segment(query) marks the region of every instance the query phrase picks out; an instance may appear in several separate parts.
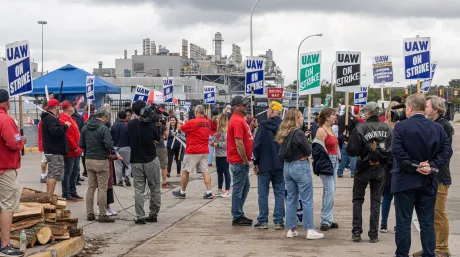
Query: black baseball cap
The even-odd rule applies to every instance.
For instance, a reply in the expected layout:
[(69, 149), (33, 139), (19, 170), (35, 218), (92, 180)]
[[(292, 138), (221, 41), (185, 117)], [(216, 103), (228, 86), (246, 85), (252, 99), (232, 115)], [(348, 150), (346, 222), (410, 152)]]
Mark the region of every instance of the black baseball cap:
[(246, 105), (250, 103), (250, 98), (249, 96), (245, 97), (241, 96), (236, 96), (232, 99), (231, 104), (232, 106), (241, 105)]
[(8, 91), (4, 90), (5, 89), (0, 89), (0, 103), (3, 103), (8, 101), (9, 99), (9, 95)]

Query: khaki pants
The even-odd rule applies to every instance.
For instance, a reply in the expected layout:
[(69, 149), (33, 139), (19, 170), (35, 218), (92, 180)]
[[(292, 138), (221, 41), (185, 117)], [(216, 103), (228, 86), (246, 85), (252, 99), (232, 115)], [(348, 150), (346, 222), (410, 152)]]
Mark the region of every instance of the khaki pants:
[(445, 252), (445, 253), (449, 252), (448, 244), (449, 232), (449, 222), (446, 210), (446, 203), (448, 192), (448, 186), (441, 183), (439, 183), (435, 207), (434, 219), (434, 223), (436, 234), (436, 251), (441, 252)]
[(88, 176), (88, 188), (86, 196), (86, 206), (87, 214), (94, 214), (94, 194), (97, 188), (98, 190), (98, 202), (100, 213), (100, 215), (106, 215), (107, 195), (109, 175), (109, 160), (98, 160), (86, 159), (86, 168)]

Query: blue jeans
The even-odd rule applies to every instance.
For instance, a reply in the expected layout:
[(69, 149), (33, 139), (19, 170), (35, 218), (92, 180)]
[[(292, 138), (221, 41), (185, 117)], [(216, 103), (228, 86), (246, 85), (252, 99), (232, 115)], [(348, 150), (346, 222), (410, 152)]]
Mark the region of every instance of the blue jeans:
[(79, 157), (75, 157), (71, 158), (64, 158), (64, 175), (62, 181), (62, 195), (64, 198), (68, 196), (76, 195), (77, 193), (76, 189), (76, 185), (80, 171), (80, 164)]
[(209, 151), (208, 160), (208, 164), (212, 164), (213, 157), (215, 148), (214, 147), (210, 145), (210, 143), (215, 141), (215, 137), (214, 136), (210, 136), (209, 139), (209, 145), (208, 143)]
[(218, 179), (218, 189), (222, 189), (224, 181), (224, 177), (225, 179), (225, 190), (230, 190), (230, 179), (229, 164), (227, 161), (227, 157), (216, 157), (216, 164)]
[(341, 160), (337, 173), (338, 176), (343, 176), (344, 169), (346, 168), (349, 163), (350, 165), (350, 173), (353, 177), (356, 167), (357, 157), (353, 157), (349, 156), (346, 150), (347, 143), (346, 145), (345, 142), (342, 146), (341, 153)]
[(329, 155), (332, 162), (334, 173), (333, 175), (320, 175), (323, 185), (323, 196), (322, 200), (321, 221), (321, 225), (326, 225), (331, 226), (333, 219), (334, 206), (334, 202), (336, 187), (336, 183), (338, 164), (338, 155)]
[(391, 192), (391, 186), (385, 186), (384, 189), (382, 205), (382, 217), (381, 224), (383, 225), (387, 225), (388, 218), (391, 207), (391, 203), (393, 198), (393, 194)]
[(230, 168), (232, 172), (233, 176), (233, 181), (232, 204), (232, 208), (231, 213), (232, 211), (233, 220), (236, 220), (242, 216), (244, 216), (244, 204), (247, 198), (250, 186), (249, 173), (249, 164), (244, 164), (230, 164)]
[(434, 224), (434, 210), (436, 199), (436, 190), (433, 190), (429, 184), (426, 189), (425, 187), (410, 189), (405, 191), (394, 193), (396, 216), (396, 232), (395, 239), (397, 248), (395, 253), (397, 257), (408, 257), (409, 252), (411, 245), (411, 226), (413, 211), (415, 208), (420, 226), (420, 236), (423, 252), (423, 257), (435, 257), (436, 239)]
[(298, 161), (288, 162), (284, 162), (284, 176), (287, 194), (286, 207), (286, 228), (297, 228), (297, 208), (299, 195), (302, 205), (302, 209), (303, 213), (302, 222), (304, 229), (314, 229), (313, 212), (313, 187), (310, 166), (307, 160), (303, 161), (299, 160)]
[(258, 195), (259, 215), (257, 219), (259, 223), (268, 223), (268, 218), (269, 212), (268, 201), (270, 182), (272, 183), (273, 190), (275, 198), (275, 203), (273, 215), (274, 223), (277, 224), (284, 224), (285, 209), (284, 204), (284, 196), (285, 184), (283, 176), (283, 170), (273, 170), (269, 171), (262, 172), (258, 174)]

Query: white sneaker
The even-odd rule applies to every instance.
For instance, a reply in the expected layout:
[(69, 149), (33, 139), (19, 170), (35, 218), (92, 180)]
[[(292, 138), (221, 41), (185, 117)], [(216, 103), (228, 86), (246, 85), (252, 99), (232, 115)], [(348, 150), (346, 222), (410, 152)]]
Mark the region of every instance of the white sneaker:
[(224, 198), (228, 198), (232, 196), (231, 192), (228, 190), (226, 191), (224, 191), (221, 195), (220, 197)]
[(294, 231), (291, 229), (289, 229), (287, 233), (287, 238), (291, 238), (299, 236), (298, 235), (298, 233), (295, 229)]
[(117, 214), (118, 213), (114, 210), (110, 208), (109, 208), (108, 212), (109, 212), (113, 215), (111, 216), (116, 216)]
[(308, 229), (307, 236), (306, 238), (309, 240), (321, 239), (324, 238), (324, 234), (318, 232), (313, 229), (309, 230)]

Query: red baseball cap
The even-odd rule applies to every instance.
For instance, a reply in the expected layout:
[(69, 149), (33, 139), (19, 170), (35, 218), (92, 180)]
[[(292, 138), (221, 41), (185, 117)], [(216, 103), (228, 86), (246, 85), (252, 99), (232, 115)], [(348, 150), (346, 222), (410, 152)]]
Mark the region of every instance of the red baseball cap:
[(50, 99), (47, 106), (48, 108), (51, 107), (61, 106), (61, 104), (59, 104), (59, 101), (55, 99)]
[(354, 114), (358, 114), (359, 112), (359, 106), (354, 106)]
[(65, 110), (71, 107), (73, 107), (70, 101), (66, 100), (64, 101), (63, 101), (61, 105), (63, 110)]

